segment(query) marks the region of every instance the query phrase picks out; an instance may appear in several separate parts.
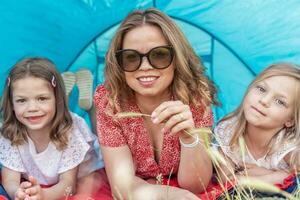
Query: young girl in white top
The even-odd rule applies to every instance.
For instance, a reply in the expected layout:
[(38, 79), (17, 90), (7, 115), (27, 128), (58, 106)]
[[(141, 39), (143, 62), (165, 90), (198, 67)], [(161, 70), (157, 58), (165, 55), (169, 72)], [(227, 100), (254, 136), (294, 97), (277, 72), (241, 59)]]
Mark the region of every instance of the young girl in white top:
[(3, 165), (2, 172), (2, 183), (11, 198), (19, 200), (28, 199), (45, 199), (49, 200), (62, 198), (65, 195), (75, 193), (76, 183), (77, 177), (82, 178), (99, 168), (101, 163), (96, 155), (93, 145), (95, 137), (90, 131), (84, 120), (75, 114), (71, 114), (68, 109), (62, 78), (51, 61), (41, 58), (29, 58), (21, 61), (15, 65), (9, 73), (4, 91), (3, 102), (3, 114), (4, 120), (1, 132), (0, 141), (0, 161)]
[(292, 170), (300, 170), (300, 156), (299, 152), (300, 144), (300, 69), (296, 65), (285, 63), (279, 63), (271, 66), (258, 75), (255, 80), (251, 83), (241, 104), (236, 110), (221, 120), (216, 127), (214, 131), (219, 146), (219, 150), (224, 154), (228, 164), (219, 171), (223, 180), (230, 179), (238, 179), (244, 176), (256, 178), (269, 183), (281, 183), (290, 174)]

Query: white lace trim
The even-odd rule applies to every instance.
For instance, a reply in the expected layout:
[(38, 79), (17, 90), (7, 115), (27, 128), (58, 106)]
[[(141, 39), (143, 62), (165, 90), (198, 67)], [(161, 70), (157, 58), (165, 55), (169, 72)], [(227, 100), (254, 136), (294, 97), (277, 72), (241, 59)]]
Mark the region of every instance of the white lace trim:
[(58, 151), (53, 143), (50, 142), (46, 150), (37, 154), (33, 143), (31, 143), (29, 137), (29, 143), (26, 143), (17, 147), (11, 145), (10, 141), (0, 136), (0, 162), (6, 167), (22, 173), (24, 177), (28, 177), (28, 175), (35, 175), (40, 184), (55, 184), (58, 180), (59, 173), (62, 173), (79, 165), (79, 169), (78, 176), (80, 177), (104, 166), (96, 153), (93, 145), (97, 138), (90, 130), (88, 126), (82, 118), (75, 114), (72, 114), (73, 122), (72, 134), (70, 134), (69, 143), (64, 151)]
[(85, 161), (86, 161), (85, 157), (89, 158), (91, 156), (85, 156), (89, 153), (93, 153), (89, 150), (91, 150), (93, 143), (96, 139), (95, 135), (91, 132), (89, 128), (83, 119), (76, 114), (72, 114), (73, 122), (74, 126), (73, 127), (72, 133), (70, 138), (69, 141), (68, 147), (64, 150), (61, 159), (61, 164), (58, 170), (58, 173), (61, 173), (71, 169), (77, 166), (81, 163)]
[(21, 172), (25, 172), (26, 171), (23, 165), (22, 160), (19, 153), (17, 146), (12, 146), (10, 141), (2, 136), (0, 136), (0, 161), (2, 165), (13, 170)]
[[(239, 149), (237, 148), (230, 148), (229, 144), (233, 136), (233, 132), (236, 120), (234, 119), (236, 118), (230, 118), (229, 120), (223, 121), (218, 124), (217, 125), (214, 130), (215, 138), (219, 146), (227, 157), (231, 158), (234, 163), (238, 165), (239, 164), (243, 162), (241, 154)], [(287, 143), (288, 144), (283, 144), (282, 148), (280, 148), (275, 152), (272, 154), (262, 158), (255, 160), (247, 151), (245, 157), (245, 162), (248, 163), (255, 164), (259, 166), (264, 167), (268, 169), (289, 169), (289, 165), (285, 162), (284, 158), (288, 153), (292, 151), (296, 148), (293, 144)], [(284, 133), (281, 134), (284, 135)]]

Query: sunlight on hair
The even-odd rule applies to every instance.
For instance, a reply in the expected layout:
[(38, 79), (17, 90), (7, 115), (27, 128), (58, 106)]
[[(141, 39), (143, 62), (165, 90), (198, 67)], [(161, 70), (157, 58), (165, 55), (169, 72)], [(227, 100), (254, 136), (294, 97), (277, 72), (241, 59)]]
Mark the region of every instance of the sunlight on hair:
[(239, 137), (239, 144), (241, 155), (243, 159), (244, 162), (245, 159), (246, 151), (246, 147), (245, 140), (241, 137)]

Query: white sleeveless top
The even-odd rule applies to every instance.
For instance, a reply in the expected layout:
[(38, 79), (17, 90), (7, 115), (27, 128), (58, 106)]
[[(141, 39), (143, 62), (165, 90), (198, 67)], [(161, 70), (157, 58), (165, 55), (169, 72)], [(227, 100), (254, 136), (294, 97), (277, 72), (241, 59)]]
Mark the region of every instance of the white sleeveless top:
[[(229, 144), (233, 136), (234, 128), (236, 121), (234, 117), (229, 119), (221, 122), (215, 127), (214, 132), (215, 138), (217, 142), (218, 149), (221, 149), (224, 154), (229, 158), (237, 165), (241, 164), (243, 163), (242, 156), (241, 152), (239, 148), (230, 148)], [(290, 143), (285, 143), (282, 147), (278, 149), (273, 153), (262, 157), (256, 160), (249, 151), (245, 150), (245, 156), (244, 154), (245, 163), (250, 164), (255, 164), (260, 167), (263, 167), (267, 169), (277, 170), (281, 169), (282, 170), (288, 170), (289, 168), (288, 164), (285, 162), (284, 157), (296, 148), (296, 146)], [(277, 134), (281, 135), (277, 139), (278, 141), (282, 137), (284, 137), (284, 130)]]
[(79, 165), (78, 177), (84, 176), (91, 172), (101, 168), (104, 166), (102, 159), (97, 154), (94, 146), (97, 138), (90, 130), (84, 119), (80, 117), (76, 114), (72, 113), (73, 125), (68, 144), (66, 148), (62, 151), (57, 150), (54, 144), (51, 141), (43, 152), (37, 153), (33, 141), (28, 137), (28, 142), (18, 146), (12, 146), (10, 141), (1, 136), (0, 137), (0, 162), (5, 167), (22, 173), (22, 177), (27, 179), (29, 175), (36, 177), (39, 183), (43, 185), (52, 185), (58, 182), (59, 174), (67, 171)]

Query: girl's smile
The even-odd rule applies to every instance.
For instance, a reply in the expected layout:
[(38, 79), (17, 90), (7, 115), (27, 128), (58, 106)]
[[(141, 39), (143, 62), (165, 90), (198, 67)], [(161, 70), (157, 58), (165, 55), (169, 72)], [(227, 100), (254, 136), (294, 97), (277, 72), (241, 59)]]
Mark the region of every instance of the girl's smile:
[(56, 112), (55, 99), (54, 91), (52, 85), (46, 81), (40, 78), (30, 76), (15, 81), (12, 85), (13, 89), (13, 100), (14, 112), (17, 118), (27, 129), (29, 135), (35, 132), (39, 134), (50, 134), (51, 127), (52, 121), (54, 117)]
[(39, 116), (35, 116), (25, 117), (28, 121), (32, 123), (36, 123), (40, 122), (45, 115), (41, 115)]

